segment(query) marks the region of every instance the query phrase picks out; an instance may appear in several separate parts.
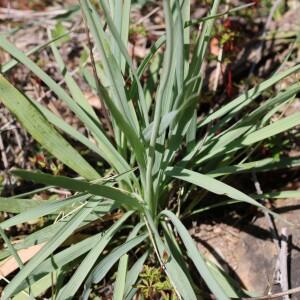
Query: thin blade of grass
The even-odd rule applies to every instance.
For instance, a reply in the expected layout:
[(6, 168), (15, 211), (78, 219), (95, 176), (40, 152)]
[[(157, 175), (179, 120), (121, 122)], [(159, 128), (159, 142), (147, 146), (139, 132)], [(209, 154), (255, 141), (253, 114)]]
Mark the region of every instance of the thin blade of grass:
[(56, 211), (61, 209), (66, 206), (72, 204), (82, 201), (86, 201), (90, 196), (91, 195), (84, 194), (82, 195), (78, 195), (70, 197), (64, 200), (58, 200), (47, 202), (43, 201), (44, 203), (39, 206), (23, 212), (0, 223), (0, 227), (4, 229), (32, 220), (37, 219), (43, 216), (48, 215)]
[[(273, 76), (267, 80), (260, 84), (252, 88), (241, 95), (224, 106), (218, 110), (212, 113), (201, 122), (198, 126), (199, 129), (204, 126), (218, 118), (222, 117), (228, 113), (230, 113), (230, 116), (236, 115), (236, 113), (254, 100), (259, 96), (267, 89), (286, 77), (300, 70), (300, 64), (292, 67), (287, 70)], [(228, 119), (227, 121), (229, 121), (229, 117)]]
[[(109, 13), (109, 9), (104, 0), (99, 0), (103, 9), (106, 19), (107, 22), (116, 43), (119, 49), (119, 50), (126, 62), (129, 66), (135, 80), (136, 85), (137, 85), (139, 100), (138, 104), (141, 106), (141, 114), (143, 117), (143, 122), (144, 120), (146, 127), (149, 123), (148, 112), (145, 100), (143, 89), (139, 80), (139, 78), (135, 69), (132, 63), (132, 61), (125, 46), (127, 44), (124, 44), (121, 36), (114, 24), (113, 20), (111, 18)], [(125, 14), (129, 16), (128, 12), (125, 12)], [(128, 37), (128, 32), (127, 35)]]
[(138, 134), (139, 130), (139, 125), (137, 117), (132, 103), (127, 100), (126, 93), (124, 87), (124, 81), (122, 77), (121, 71), (111, 52), (108, 42), (99, 17), (95, 9), (88, 0), (80, 0), (82, 11), (85, 17), (90, 30), (95, 42), (96, 47), (101, 55), (101, 61), (103, 65), (106, 76), (112, 90), (113, 96), (115, 103), (129, 123), (133, 130)]
[(96, 245), (92, 249), (82, 261), (71, 278), (68, 282), (60, 291), (57, 297), (58, 300), (71, 299), (79, 289), (85, 278), (88, 274), (92, 268), (96, 261), (107, 245), (124, 222), (132, 215), (132, 211), (124, 214), (117, 222), (112, 225), (98, 241)]
[(80, 224), (91, 211), (97, 206), (98, 202), (96, 201), (91, 201), (85, 208), (81, 209), (78, 213), (74, 214), (71, 218), (53, 238), (36, 254), (12, 280), (5, 288), (2, 296), (4, 300), (8, 300), (14, 293), (20, 284), (30, 275), (32, 271), (48, 257), (54, 251), (61, 245), (63, 241), (75, 231)]
[(126, 137), (131, 145), (141, 169), (142, 177), (145, 170), (145, 148), (142, 142), (142, 137), (140, 133), (137, 135), (125, 118), (123, 116), (114, 103), (107, 92), (107, 91), (101, 84), (100, 87), (100, 91), (101, 95), (105, 101), (111, 113), (114, 117), (114, 120)]
[(0, 227), (0, 234), (2, 238), (6, 244), (7, 247), (10, 253), (14, 258), (18, 265), (20, 270), (23, 269), (24, 265), (18, 253), (7, 236), (4, 230)]
[[(110, 83), (111, 88), (113, 88), (112, 98), (100, 81), (97, 81), (97, 92), (104, 101), (113, 116), (113, 121), (117, 126), (117, 130), (122, 131), (130, 143), (135, 154), (141, 170), (142, 180), (144, 182), (145, 163), (144, 150), (144, 146), (142, 142), (142, 136), (134, 108), (131, 102), (127, 100), (122, 77), (110, 50), (107, 40), (98, 15), (93, 6), (89, 4), (89, 1), (83, 0), (80, 1), (84, 15), (89, 25), (97, 47), (102, 57), (102, 61), (107, 78)], [(127, 146), (123, 139), (119, 140), (121, 137), (116, 139), (121, 149)]]
[(82, 296), (82, 300), (87, 300), (90, 293), (90, 288), (92, 283), (98, 283), (104, 278), (107, 273), (119, 259), (133, 248), (140, 244), (146, 239), (147, 235), (148, 234), (143, 234), (132, 239), (115, 249), (109, 254), (93, 269), (88, 278), (86, 281), (84, 290)]
[(237, 174), (247, 172), (253, 172), (251, 171), (260, 172), (266, 172), (286, 168), (292, 168), (300, 166), (300, 157), (285, 157), (278, 159), (271, 157), (260, 160), (236, 165), (227, 166), (211, 171), (206, 174), (212, 177), (219, 177), (225, 175)]
[(278, 134), (286, 131), (300, 124), (300, 113), (294, 113), (294, 114), (279, 120), (267, 126), (247, 135), (241, 142), (242, 145), (250, 145), (254, 143), (258, 142), (262, 140)]
[[(68, 70), (58, 50), (56, 45), (52, 42), (51, 47), (52, 51), (60, 71), (64, 78), (68, 88), (73, 98), (93, 119), (99, 126), (101, 125), (96, 114), (91, 106), (88, 102), (86, 98), (74, 79)], [(51, 37), (51, 33), (49, 31), (48, 33), (49, 37)]]
[[(33, 48), (27, 52), (26, 51), (26, 56), (30, 56), (32, 54), (39, 52), (44, 49), (46, 48), (53, 43), (54, 43), (67, 36), (70, 32), (67, 32), (63, 34), (50, 40), (45, 43)], [(16, 66), (19, 62), (19, 61), (15, 59), (11, 59), (11, 60), (4, 64), (0, 66), (1, 73), (3, 74), (9, 71)]]
[(211, 16), (204, 17), (197, 19), (192, 19), (188, 22), (185, 23), (185, 27), (199, 24), (208, 20), (222, 17), (223, 16), (233, 14), (233, 13), (243, 9), (248, 8), (256, 4), (253, 1), (252, 3), (244, 4), (227, 10), (221, 13), (216, 14)]
[(0, 210), (1, 212), (18, 213), (24, 212), (24, 211), (32, 209), (44, 203), (46, 202), (44, 200), (30, 199), (23, 199), (17, 198), (19, 199), (0, 197)]
[[(216, 146), (206, 149), (206, 153), (199, 155), (199, 159), (197, 160), (197, 164), (202, 164), (206, 161), (210, 159), (214, 159), (215, 157), (230, 153), (234, 153), (235, 151), (263, 140), (284, 132), (295, 127), (300, 124), (300, 113), (294, 113), (294, 114), (279, 120), (271, 124), (261, 128), (256, 129), (254, 128), (260, 124), (256, 124), (234, 129), (223, 136), (216, 142)], [(274, 109), (277, 111), (277, 108)]]
[[(204, 22), (201, 33), (197, 41), (190, 66), (188, 78), (191, 78), (198, 74), (199, 70), (200, 70), (203, 63), (204, 58), (206, 54), (207, 48), (209, 44), (212, 33), (213, 26), (215, 21), (215, 18), (211, 19), (208, 19)], [(214, 0), (212, 4), (210, 14), (211, 16), (216, 15), (219, 6), (220, 0)], [(197, 91), (196, 85), (195, 85), (189, 90), (188, 94), (190, 95), (193, 94), (196, 89)]]
[(224, 183), (209, 176), (193, 171), (187, 169), (183, 169), (178, 167), (168, 167), (166, 173), (167, 175), (193, 184), (203, 188), (211, 192), (219, 195), (223, 195), (239, 201), (245, 202), (258, 207), (262, 209), (267, 211), (275, 216), (278, 215), (274, 213), (265, 208), (264, 206), (249, 196), (238, 190)]
[[(57, 219), (54, 223), (32, 233), (27, 236), (21, 241), (14, 245), (15, 249), (18, 250), (29, 248), (35, 245), (38, 245), (49, 241), (58, 231), (64, 224), (65, 222), (62, 217), (61, 219)], [(83, 221), (81, 225), (82, 227), (88, 224), (93, 221), (97, 218), (103, 216), (108, 213), (115, 209), (114, 203), (112, 202), (102, 201), (97, 207), (94, 211), (98, 216), (90, 215)], [(1, 259), (2, 259), (7, 257), (11, 255), (7, 249), (0, 251), (0, 255)], [(65, 257), (63, 262), (67, 263), (68, 262)], [(71, 207), (73, 211), (76, 210), (76, 207)], [(41, 271), (42, 276), (44, 273), (44, 271)], [(59, 265), (57, 261), (55, 265)], [(67, 213), (71, 212), (69, 209)], [(62, 214), (62, 211), (58, 212)], [(34, 275), (33, 278), (37, 278)], [(40, 278), (41, 276), (37, 276)]]
[(130, 170), (129, 166), (124, 159), (113, 146), (106, 137), (102, 131), (94, 122), (86, 112), (65, 92), (59, 84), (58, 84), (33, 62), (23, 53), (7, 40), (2, 36), (0, 34), (0, 44), (2, 48), (31, 70), (35, 74), (62, 100), (67, 103), (70, 108), (87, 127), (91, 132), (94, 136), (97, 141), (98, 145), (102, 152), (102, 157), (112, 165), (119, 172), (124, 172)]
[(292, 190), (288, 191), (282, 191), (266, 193), (261, 194), (257, 195), (253, 195), (251, 196), (255, 199), (281, 199), (288, 198), (286, 199), (295, 198), (300, 198), (300, 190)]
[(167, 41), (166, 48), (166, 52), (164, 56), (163, 68), (161, 76), (160, 84), (158, 88), (157, 95), (155, 101), (155, 110), (154, 115), (153, 128), (150, 140), (146, 172), (146, 188), (145, 195), (146, 201), (153, 211), (155, 210), (155, 205), (153, 197), (153, 167), (155, 163), (155, 157), (156, 153), (155, 148), (161, 120), (163, 108), (163, 98), (165, 94), (165, 90), (168, 84), (168, 78), (172, 67), (173, 47), (174, 42), (173, 23), (171, 11), (168, 0), (164, 0), (163, 3), (166, 22), (166, 37)]
[[(34, 296), (36, 298), (41, 295), (55, 284), (56, 284), (56, 279), (59, 275), (60, 274), (60, 270), (58, 270), (50, 274), (37, 281), (31, 285), (30, 290)], [(11, 299), (14, 300), (28, 300), (28, 296), (24, 293), (29, 293), (29, 289), (24, 289), (17, 294)]]
[(216, 208), (233, 204), (236, 204), (242, 201), (234, 200), (226, 200), (215, 204), (214, 204), (202, 207), (199, 209), (195, 209), (191, 211), (192, 212), (186, 214), (184, 217), (191, 216), (197, 214), (203, 213), (213, 209)]
[(144, 263), (149, 255), (149, 253), (147, 250), (134, 264), (128, 272), (126, 277), (125, 290), (125, 295), (127, 296), (130, 292), (133, 286), (136, 282), (138, 278), (140, 272), (142, 271)]
[(59, 117), (53, 113), (48, 109), (39, 103), (35, 101), (31, 100), (31, 103), (39, 109), (41, 113), (45, 116), (46, 119), (56, 127), (60, 129), (77, 141), (78, 141), (92, 151), (102, 157), (102, 152), (97, 146), (97, 145), (92, 142), (86, 137), (74, 128)]
[(215, 280), (218, 281), (223, 288), (230, 299), (240, 299), (243, 297), (250, 296), (251, 298), (250, 292), (241, 288), (238, 282), (237, 282), (233, 279), (220, 267), (212, 262), (208, 260), (206, 260), (206, 264)]
[[(38, 280), (43, 277), (47, 274), (54, 272), (58, 269), (62, 268), (76, 260), (79, 257), (83, 255), (92, 249), (97, 243), (99, 239), (103, 236), (103, 231), (97, 234), (87, 238), (77, 243), (72, 245), (48, 258), (37, 267), (32, 273), (34, 279)], [(26, 286), (23, 282), (16, 291), (20, 291), (26, 288)]]
[(114, 288), (113, 300), (123, 300), (125, 295), (125, 287), (127, 272), (128, 263), (128, 259), (129, 257), (127, 253), (120, 258), (118, 267), (116, 280)]
[(15, 88), (2, 76), (0, 76), (0, 99), (10, 111), (16, 115), (19, 120), (32, 136), (51, 153), (61, 161), (82, 176), (91, 180), (101, 177), (99, 175), (85, 159), (65, 140), (31, 104), (27, 98)]
[[(123, 2), (123, 6), (121, 12), (122, 17), (121, 30), (121, 39), (124, 45), (127, 45), (128, 43), (129, 31), (130, 19), (131, 1), (132, 0), (124, 0)], [(124, 58), (121, 58), (121, 69), (124, 75), (125, 70), (125, 66), (126, 62)]]
[(165, 210), (160, 213), (169, 218), (175, 227), (183, 242), (187, 251), (187, 253), (191, 260), (192, 260), (198, 271), (211, 291), (218, 299), (227, 300), (231, 299), (228, 296), (228, 291), (224, 290), (222, 286), (218, 283), (213, 275), (210, 271), (191, 237), (190, 236), (187, 230), (178, 218), (170, 211)]
[[(277, 107), (293, 98), (300, 90), (300, 85), (299, 83), (295, 83), (287, 88), (288, 89), (284, 91), (279, 93), (274, 97), (260, 104), (260, 106), (252, 112), (249, 115), (242, 118), (241, 121), (237, 122), (227, 130), (221, 132), (222, 136), (227, 131), (234, 129), (233, 128), (239, 127), (244, 125), (242, 124), (253, 123), (255, 122), (264, 116), (267, 111), (274, 107), (276, 108)], [(218, 134), (215, 138), (219, 138), (220, 134)], [(215, 128), (214, 130), (211, 132), (215, 132)]]
[[(149, 231), (149, 235), (153, 236), (153, 241), (151, 237), (151, 240), (156, 253), (157, 250), (159, 252), (155, 254), (160, 256), (157, 258), (159, 259), (163, 269), (168, 277), (177, 295), (178, 296), (184, 299), (196, 300), (197, 297), (192, 287), (191, 283), (182, 269), (172, 254), (170, 253), (160, 237), (152, 218), (149, 212), (145, 210), (145, 219), (148, 224), (147, 226)], [(168, 255), (167, 261), (163, 261), (164, 253)]]
[(141, 209), (141, 205), (133, 194), (127, 192), (113, 187), (103, 185), (93, 184), (82, 180), (78, 180), (70, 178), (63, 176), (55, 176), (47, 174), (40, 172), (33, 172), (21, 170), (16, 170), (12, 172), (16, 175), (28, 180), (44, 184), (48, 184), (57, 186), (71, 190), (79, 192), (88, 193), (106, 198), (111, 199), (122, 205), (122, 204), (137, 209)]

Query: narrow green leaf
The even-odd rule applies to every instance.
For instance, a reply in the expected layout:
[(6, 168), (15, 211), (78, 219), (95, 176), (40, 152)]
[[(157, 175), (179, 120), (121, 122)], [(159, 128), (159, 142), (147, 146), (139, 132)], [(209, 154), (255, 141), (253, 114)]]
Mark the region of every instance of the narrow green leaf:
[(255, 200), (247, 195), (236, 189), (224, 183), (209, 176), (193, 171), (187, 169), (183, 169), (178, 167), (168, 167), (166, 173), (168, 176), (180, 179), (186, 181), (203, 188), (213, 193), (226, 196), (236, 200), (239, 200), (253, 205), (261, 208), (265, 210), (266, 208)]
[[(56, 279), (59, 275), (60, 273), (59, 269), (58, 271), (56, 271), (51, 274), (46, 275), (46, 276), (32, 284), (30, 288), (31, 291), (35, 298), (39, 296), (49, 288), (55, 284), (56, 284)], [(21, 291), (12, 298), (12, 300), (28, 300), (28, 296), (23, 292), (29, 293), (29, 289), (27, 289)]]
[(220, 284), (216, 280), (212, 273), (211, 273), (204, 260), (187, 230), (177, 217), (170, 211), (165, 210), (160, 213), (169, 218), (176, 228), (187, 250), (187, 254), (191, 259), (196, 267), (198, 271), (211, 291), (216, 297), (217, 299), (224, 300), (228, 300), (230, 299)]
[[(127, 45), (128, 43), (129, 32), (130, 20), (131, 1), (132, 0), (124, 0), (123, 3), (122, 9), (120, 11), (121, 16), (122, 14), (121, 31), (121, 39), (124, 45)], [(121, 69), (124, 75), (125, 67), (125, 63), (126, 63), (125, 59), (122, 59), (121, 57)]]
[[(77, 84), (70, 73), (67, 69), (61, 56), (55, 44), (51, 43), (51, 48), (59, 68), (64, 78), (68, 88), (74, 100), (92, 117), (94, 121), (100, 125), (100, 123), (96, 114), (84, 95), (82, 91)], [(49, 31), (48, 35), (51, 37), (51, 33)]]
[(137, 280), (140, 272), (142, 271), (143, 267), (144, 264), (150, 252), (146, 251), (134, 264), (130, 270), (128, 272), (126, 277), (125, 292), (126, 297), (130, 292)]
[(270, 137), (278, 134), (288, 130), (300, 124), (300, 111), (299, 113), (295, 113), (289, 116), (279, 120), (263, 128), (259, 129), (256, 131), (251, 133), (244, 138), (241, 142), (244, 145), (250, 145), (257, 142)]
[(122, 205), (126, 205), (134, 208), (141, 209), (141, 205), (133, 194), (127, 192), (113, 187), (103, 185), (93, 184), (82, 180), (78, 180), (62, 176), (55, 176), (47, 174), (40, 172), (32, 172), (21, 170), (16, 170), (12, 172), (16, 175), (28, 180), (49, 185), (53, 185), (65, 188), (71, 190), (86, 193), (103, 197), (114, 200), (118, 203)]
[[(190, 66), (188, 78), (190, 78), (194, 77), (198, 73), (201, 68), (212, 34), (213, 27), (215, 20), (216, 19), (212, 18), (214, 19), (208, 19), (204, 21), (203, 27), (200, 35), (197, 41)], [(211, 16), (216, 15), (219, 6), (220, 0), (214, 0), (212, 4), (211, 10), (210, 13)], [(196, 85), (194, 85), (189, 91), (189, 96), (197, 90)]]
[(101, 85), (99, 87), (101, 95), (108, 107), (111, 113), (114, 117), (114, 119), (119, 128), (124, 134), (130, 143), (135, 154), (143, 175), (145, 167), (145, 148), (142, 142), (142, 136), (139, 134), (141, 133), (137, 134), (136, 133), (131, 126), (123, 116), (108, 94), (106, 89)]
[(29, 210), (38, 206), (45, 203), (47, 201), (42, 200), (32, 199), (20, 199), (8, 198), (0, 197), (0, 210), (1, 212), (18, 213), (25, 212), (23, 211)]
[(123, 223), (127, 220), (130, 215), (132, 215), (132, 212), (127, 212), (113, 225), (109, 228), (103, 236), (99, 239), (97, 243), (88, 254), (82, 261), (71, 278), (65, 286), (61, 289), (57, 298), (59, 300), (72, 299), (80, 287), (85, 278), (88, 274), (92, 268), (98, 258), (114, 235), (118, 230)]
[(0, 227), (4, 229), (29, 221), (37, 219), (43, 216), (48, 215), (58, 210), (59, 210), (68, 205), (76, 203), (76, 202), (85, 201), (90, 197), (90, 195), (84, 194), (82, 195), (78, 195), (67, 198), (63, 200), (47, 201), (43, 201), (43, 203), (42, 204), (31, 209), (25, 211), (0, 223)]
[(81, 7), (92, 35), (94, 39), (96, 47), (101, 55), (101, 61), (103, 65), (106, 76), (110, 84), (112, 90), (113, 96), (114, 101), (116, 101), (115, 105), (118, 107), (126, 120), (134, 130), (138, 133), (139, 126), (135, 112), (133, 107), (127, 99), (126, 94), (124, 87), (124, 81), (122, 77), (121, 71), (115, 59), (112, 54), (107, 38), (98, 15), (94, 7), (90, 4), (88, 0), (80, 0)]
[(257, 295), (251, 295), (248, 291), (240, 289), (240, 284), (234, 280), (223, 270), (221, 268), (210, 261), (206, 260), (207, 267), (208, 267), (215, 280), (219, 282), (219, 283), (223, 288), (230, 299), (240, 299), (247, 296), (251, 297), (259, 296)]
[[(188, 213), (188, 217), (189, 216), (197, 214), (206, 212), (212, 209), (217, 208), (223, 206), (240, 203), (242, 201), (236, 200), (229, 200), (231, 199), (227, 200), (217, 203), (202, 207), (199, 209), (192, 210), (191, 213)], [(255, 198), (254, 196), (253, 198)]]
[(210, 173), (206, 173), (212, 177), (219, 177), (224, 175), (228, 175), (254, 171), (257, 172), (266, 172), (286, 168), (300, 167), (300, 157), (285, 157), (278, 159), (271, 157), (260, 160), (241, 164), (235, 165), (227, 166), (208, 172)]
[[(103, 236), (103, 231), (97, 234), (87, 238), (55, 254), (48, 258), (32, 271), (32, 278), (38, 280), (43, 277), (52, 272), (54, 272), (58, 269), (64, 267), (69, 264), (76, 259), (92, 249), (97, 243), (99, 239)], [(17, 291), (20, 291), (26, 288), (25, 282), (18, 287)]]
[(31, 101), (32, 104), (36, 106), (49, 122), (53, 124), (56, 127), (60, 129), (70, 136), (84, 145), (89, 149), (103, 158), (103, 154), (100, 148), (98, 148), (96, 144), (91, 141), (73, 127), (57, 116), (49, 110), (39, 103), (34, 101)]
[(279, 199), (288, 198), (286, 199), (293, 198), (300, 198), (300, 190), (292, 190), (288, 191), (282, 191), (266, 193), (261, 194), (257, 195), (253, 195), (251, 196), (255, 199)]
[[(163, 116), (161, 120), (159, 129), (158, 133), (158, 137), (163, 133), (165, 132), (167, 128), (168, 128), (175, 118), (177, 115), (178, 117), (179, 110), (175, 110), (177, 111), (173, 111), (169, 112)], [(144, 138), (146, 141), (150, 141), (153, 129), (153, 121), (149, 126), (145, 128), (143, 132)]]
[(288, 101), (294, 97), (300, 90), (300, 83), (298, 82), (288, 87), (286, 90), (279, 93), (274, 97), (260, 104), (257, 109), (256, 109), (247, 116), (246, 116), (239, 121), (234, 124), (234, 127), (240, 126), (244, 124), (250, 122), (248, 123), (254, 122), (263, 116), (264, 116), (267, 111), (270, 111), (271, 108), (275, 107), (275, 108)]
[(255, 3), (251, 2), (253, 3), (244, 4), (227, 10), (221, 13), (204, 17), (197, 19), (193, 19), (188, 22), (185, 23), (185, 27), (190, 27), (188, 26), (196, 25), (211, 19), (219, 18), (223, 16), (233, 14), (233, 13), (255, 5)]
[(153, 167), (155, 163), (156, 155), (155, 147), (156, 143), (162, 116), (163, 108), (163, 100), (166, 95), (166, 89), (168, 85), (169, 76), (173, 65), (172, 61), (174, 48), (173, 50), (174, 37), (173, 26), (173, 21), (169, 1), (165, 0), (163, 2), (164, 11), (166, 22), (166, 51), (164, 56), (163, 67), (159, 86), (157, 92), (155, 102), (155, 110), (154, 114), (153, 127), (151, 135), (148, 156), (146, 172), (146, 180), (145, 195), (146, 201), (153, 211), (155, 210), (154, 204), (153, 193)]
[[(149, 235), (153, 235), (152, 243), (156, 243), (153, 246), (157, 248), (158, 254), (160, 256), (160, 260), (163, 261), (164, 266), (164, 270), (169, 278), (171, 283), (178, 295), (178, 292), (183, 299), (196, 300), (197, 297), (192, 287), (192, 283), (191, 283), (182, 269), (176, 260), (172, 253), (168, 253), (168, 249), (167, 248), (160, 237), (152, 218), (148, 210), (145, 210), (146, 220), (149, 226), (148, 230), (150, 230)], [(166, 252), (169, 256), (168, 260), (165, 262), (163, 257)]]
[(86, 179), (92, 180), (100, 177), (99, 175), (90, 165), (52, 126), (39, 112), (36, 108), (32, 106), (29, 100), (12, 85), (0, 74), (0, 99), (11, 112), (16, 115), (19, 120), (22, 124), (37, 141), (42, 145), (51, 153), (61, 161)]
[[(50, 45), (50, 44), (60, 40), (67, 36), (70, 32), (67, 32), (54, 38), (50, 40), (43, 44), (41, 44), (28, 51), (26, 54), (26, 56), (28, 56), (37, 52), (44, 49)], [(3, 74), (7, 72), (17, 65), (19, 62), (19, 61), (15, 59), (11, 59), (11, 60), (4, 64), (0, 66), (1, 73), (3, 73)]]
[(31, 273), (36, 267), (40, 264), (61, 245), (63, 241), (75, 231), (80, 224), (91, 211), (95, 208), (98, 203), (97, 201), (90, 201), (87, 206), (82, 209), (77, 213), (72, 216), (71, 218), (53, 238), (36, 254), (12, 280), (5, 288), (2, 296), (4, 300), (8, 300), (14, 293), (18, 287)]
[(7, 236), (5, 232), (1, 227), (0, 229), (0, 234), (2, 238), (6, 244), (8, 249), (10, 253), (14, 258), (17, 263), (20, 270), (22, 270), (24, 266), (24, 265), (18, 253)]
[[(132, 63), (132, 61), (129, 55), (126, 47), (122, 40), (122, 38), (120, 35), (120, 30), (119, 33), (113, 22), (109, 14), (109, 9), (105, 1), (101, 0), (99, 0), (103, 9), (108, 25), (116, 43), (119, 49), (118, 49), (129, 66), (134, 78), (137, 85), (139, 98), (139, 103), (138, 103), (141, 107), (141, 114), (143, 117), (143, 121), (147, 125), (149, 124), (148, 115), (145, 99), (143, 90), (138, 76), (134, 67)], [(127, 24), (129, 20), (129, 11), (123, 12), (127, 15), (128, 19), (126, 22)], [(124, 21), (125, 16), (122, 12), (122, 16), (122, 17)], [(121, 14), (120, 10), (118, 13), (119, 14)], [(127, 34), (128, 36), (128, 31)]]
[(115, 249), (102, 260), (94, 269), (89, 276), (86, 282), (82, 297), (83, 300), (89, 299), (88, 298), (90, 292), (90, 288), (92, 283), (98, 283), (104, 278), (107, 273), (112, 267), (119, 259), (133, 248), (140, 244), (141, 243), (146, 239), (147, 235), (148, 234), (144, 234), (134, 238)]
[(120, 258), (118, 267), (116, 280), (114, 288), (113, 300), (123, 300), (125, 295), (125, 286), (127, 273), (128, 261), (128, 255), (126, 254)]
[[(95, 123), (92, 119), (66, 92), (66, 91), (38, 66), (33, 62), (23, 53), (18, 49), (4, 37), (0, 35), (0, 44), (2, 48), (27, 67), (49, 87), (60, 99), (67, 103), (70, 108), (83, 123), (91, 132), (95, 138), (99, 147), (102, 152), (102, 157), (112, 165), (118, 172), (122, 173), (130, 170), (130, 166), (128, 164), (120, 154), (113, 146), (99, 127)], [(90, 175), (94, 174), (92, 172)]]
[(210, 123), (214, 120), (223, 116), (229, 112), (231, 116), (236, 115), (237, 112), (257, 98), (264, 91), (286, 77), (300, 70), (300, 64), (292, 67), (287, 70), (273, 76), (269, 79), (247, 91), (235, 99), (218, 110), (212, 113), (199, 124), (198, 128)]

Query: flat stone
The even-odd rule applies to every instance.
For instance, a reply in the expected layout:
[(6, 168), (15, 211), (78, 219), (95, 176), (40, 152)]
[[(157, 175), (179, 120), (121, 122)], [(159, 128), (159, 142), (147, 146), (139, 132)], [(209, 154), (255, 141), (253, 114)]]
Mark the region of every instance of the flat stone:
[[(267, 294), (270, 290), (272, 293), (281, 291), (279, 285), (274, 283), (274, 276), (278, 253), (277, 247), (274, 243), (268, 227), (268, 223), (265, 217), (263, 216), (258, 218), (253, 222), (240, 227), (236, 227), (222, 223), (214, 224), (212, 230), (210, 226), (201, 226), (201, 230), (197, 231), (195, 229), (191, 232), (198, 244), (198, 249), (209, 258), (218, 263), (246, 289), (261, 294)], [(289, 242), (289, 257), (288, 255), (290, 289), (300, 286), (300, 200), (290, 199), (276, 201), (276, 211), (280, 214), (282, 218), (275, 221), (279, 234), (284, 226), (286, 227), (291, 238)], [(300, 300), (300, 293), (291, 297), (292, 300)], [(296, 225), (288, 225), (284, 220)]]

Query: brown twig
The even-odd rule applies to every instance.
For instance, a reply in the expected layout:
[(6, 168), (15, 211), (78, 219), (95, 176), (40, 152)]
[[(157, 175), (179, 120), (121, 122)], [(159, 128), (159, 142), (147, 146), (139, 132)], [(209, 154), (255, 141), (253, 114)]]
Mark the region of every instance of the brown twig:
[[(288, 241), (287, 230), (284, 226), (281, 232), (281, 238), (278, 237), (277, 232), (276, 226), (272, 217), (268, 212), (264, 212), (266, 218), (268, 222), (270, 230), (272, 234), (273, 241), (277, 247), (278, 253), (278, 258), (276, 262), (275, 273), (276, 278), (280, 279), (275, 281), (279, 282), (283, 293), (284, 292), (288, 291), (289, 286), (288, 281), (288, 268), (287, 264), (288, 248), (287, 239)], [(263, 192), (260, 185), (255, 172), (252, 173), (257, 194), (261, 195)], [(290, 300), (288, 294), (283, 295), (283, 300)], [(280, 244), (279, 242), (280, 239)]]
[[(216, 92), (218, 88), (219, 80), (221, 75), (223, 59), (224, 49), (224, 45), (220, 43), (220, 47), (218, 55), (217, 62), (216, 73), (214, 82), (213, 87), (213, 92)], [(225, 10), (228, 11), (229, 9), (229, 5), (228, 0), (227, 0), (225, 6)], [(228, 16), (228, 14), (225, 14), (224, 17), (224, 21)]]
[[(277, 234), (277, 231), (276, 226), (272, 217), (268, 212), (264, 211), (264, 214), (267, 220), (268, 224), (270, 230), (272, 235), (272, 239), (279, 253), (280, 247), (279, 242), (279, 238)], [(252, 172), (252, 175), (254, 183), (255, 188), (258, 195), (262, 195), (263, 193), (260, 184), (258, 180), (255, 172)], [(266, 202), (266, 200), (264, 199), (260, 199), (264, 202)]]
[[(278, 257), (276, 260), (275, 271), (274, 269), (273, 279), (276, 283), (280, 282), (280, 274), (281, 276), (280, 269), (280, 252), (281, 250), (279, 241), (279, 237), (277, 233), (277, 230), (276, 225), (273, 218), (271, 214), (264, 210), (263, 212), (266, 219), (272, 236), (272, 240), (275, 245), (277, 249)], [(262, 195), (263, 193), (259, 182), (255, 172), (252, 172), (252, 176), (254, 183), (255, 188), (258, 195)], [(264, 202), (266, 202), (266, 199), (260, 199)]]
[(5, 170), (7, 171), (9, 167), (8, 161), (5, 150), (4, 145), (1, 134), (0, 132), (0, 149), (3, 165)]
[[(40, 102), (46, 97), (50, 96), (53, 92), (52, 90), (49, 90), (46, 92), (38, 98), (37, 99), (37, 100), (35, 101)], [(76, 73), (78, 72), (79, 68), (80, 67), (78, 67), (68, 73), (72, 76)], [(62, 79), (58, 82), (56, 83), (61, 86), (65, 83), (65, 78)]]
[(263, 296), (259, 297), (252, 297), (247, 298), (245, 297), (240, 299), (245, 300), (266, 300), (279, 298), (287, 295), (291, 295), (293, 294), (300, 293), (300, 287), (296, 287), (288, 290), (284, 292), (281, 292), (273, 294)]
[[(283, 292), (287, 291), (289, 287), (288, 280), (288, 267), (287, 263), (288, 253), (288, 238), (287, 229), (285, 226), (281, 231), (281, 241), (279, 258), (280, 272), (280, 284)], [(290, 300), (289, 295), (284, 295), (282, 300)]]
[(135, 23), (134, 24), (135, 26), (140, 24), (142, 23), (151, 16), (161, 9), (161, 7), (159, 6), (157, 7), (152, 10), (147, 14), (141, 18)]
[(4, 8), (5, 7), (0, 7), (0, 20), (22, 20), (27, 19), (31, 20), (32, 19), (39, 18), (43, 19), (48, 18), (50, 19), (64, 14), (68, 12), (68, 10), (64, 9), (50, 10), (43, 12), (36, 12), (32, 10), (22, 10), (14, 9), (10, 7)]
[(0, 134), (0, 150), (3, 164), (4, 168), (4, 174), (5, 178), (7, 181), (9, 190), (13, 195), (13, 191), (11, 179), (9, 172), (9, 164), (8, 159), (6, 153), (6, 149), (5, 149), (1, 133)]

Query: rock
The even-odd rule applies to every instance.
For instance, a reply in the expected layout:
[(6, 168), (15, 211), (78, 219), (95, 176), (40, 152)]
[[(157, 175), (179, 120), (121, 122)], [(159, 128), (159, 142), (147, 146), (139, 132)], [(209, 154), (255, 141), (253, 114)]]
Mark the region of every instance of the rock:
[[(201, 230), (197, 234), (195, 229), (193, 235), (198, 243), (198, 249), (210, 259), (219, 263), (224, 269), (227, 272), (236, 279), (248, 290), (262, 294), (266, 294), (272, 289), (272, 293), (281, 291), (279, 285), (274, 283), (274, 274), (278, 253), (276, 245), (273, 243), (266, 218), (263, 216), (258, 218), (252, 223), (236, 227), (225, 224), (206, 225), (206, 230), (209, 229), (209, 238), (207, 231)], [(290, 280), (290, 288), (292, 288), (300, 286), (300, 205), (299, 200), (290, 199), (278, 200), (276, 204), (276, 210), (282, 217), (282, 219), (276, 219), (276, 225), (279, 233), (282, 227), (288, 227), (288, 234), (292, 236), (289, 245), (289, 255), (288, 259)], [(300, 294), (296, 294), (291, 297), (292, 300), (300, 300)], [(288, 225), (284, 220), (294, 224), (294, 226)]]

